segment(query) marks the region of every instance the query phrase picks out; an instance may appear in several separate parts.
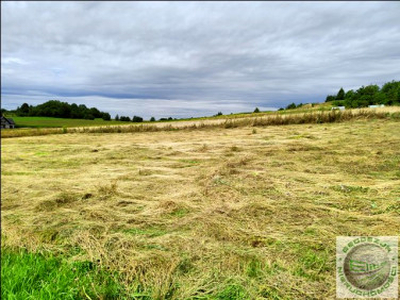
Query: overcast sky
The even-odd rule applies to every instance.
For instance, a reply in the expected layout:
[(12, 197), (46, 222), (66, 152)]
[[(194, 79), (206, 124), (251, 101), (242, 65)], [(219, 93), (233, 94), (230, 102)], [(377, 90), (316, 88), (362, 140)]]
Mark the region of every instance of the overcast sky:
[(211, 115), (221, 111), (225, 113), (251, 111), (257, 106), (263, 110), (282, 107), (292, 102), (323, 102), (327, 94), (337, 93), (339, 88), (350, 89), (373, 83), (380, 85), (388, 81), (400, 79), (400, 2), (160, 2), (1, 2), (1, 92), (2, 108), (13, 109), (25, 102), (33, 105), (54, 99), (96, 107), (112, 114), (149, 117), (185, 117)]

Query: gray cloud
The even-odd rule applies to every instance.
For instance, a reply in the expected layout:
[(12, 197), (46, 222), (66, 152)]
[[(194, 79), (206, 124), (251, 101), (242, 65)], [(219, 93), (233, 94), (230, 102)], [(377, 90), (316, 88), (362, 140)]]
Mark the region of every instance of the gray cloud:
[(123, 114), (128, 111), (145, 116), (199, 116), (222, 111), (226, 113), (252, 110), (256, 106), (267, 108), (284, 106), (293, 101), (300, 102), (323, 101), (327, 93), (335, 93), (341, 87), (348, 89), (371, 83), (381, 84), (399, 77), (400, 71), (400, 19), (400, 2), (390, 2), (165, 2), (2, 2), (2, 33), (1, 73), (2, 81), (2, 107), (12, 108), (25, 102), (35, 104), (51, 99), (82, 103), (115, 113)]

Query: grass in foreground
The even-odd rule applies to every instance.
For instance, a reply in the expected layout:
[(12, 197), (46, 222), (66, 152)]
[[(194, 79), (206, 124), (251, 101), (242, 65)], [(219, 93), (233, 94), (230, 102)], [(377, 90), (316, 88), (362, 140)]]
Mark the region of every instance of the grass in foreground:
[(124, 288), (118, 283), (117, 278), (109, 272), (99, 269), (93, 262), (85, 261), (70, 263), (55, 257), (50, 254), (45, 255), (40, 253), (29, 253), (23, 250), (16, 251), (8, 248), (3, 248), (1, 254), (1, 289), (2, 299), (107, 299), (114, 299), (120, 296), (124, 296)]
[(353, 119), (342, 123), (308, 124), (277, 126), (205, 127), (201, 130), (118, 133), (82, 133), (19, 138), (2, 140), (2, 247), (24, 247), (33, 252), (44, 249), (73, 261), (89, 261), (118, 272), (119, 282), (131, 295), (141, 287), (140, 292), (154, 299), (333, 299), (335, 295), (335, 236), (370, 235), (399, 235), (400, 221), (400, 148), (399, 121), (395, 119)]

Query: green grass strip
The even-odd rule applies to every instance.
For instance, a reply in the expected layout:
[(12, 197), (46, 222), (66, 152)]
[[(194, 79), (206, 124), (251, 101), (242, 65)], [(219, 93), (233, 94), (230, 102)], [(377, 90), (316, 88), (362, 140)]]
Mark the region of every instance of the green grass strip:
[(48, 300), (53, 299), (119, 299), (124, 298), (125, 291), (118, 281), (117, 275), (102, 269), (89, 261), (69, 263), (64, 259), (47, 254), (33, 253), (29, 253), (23, 250), (15, 251), (3, 247), (1, 254), (1, 299), (44, 299)]

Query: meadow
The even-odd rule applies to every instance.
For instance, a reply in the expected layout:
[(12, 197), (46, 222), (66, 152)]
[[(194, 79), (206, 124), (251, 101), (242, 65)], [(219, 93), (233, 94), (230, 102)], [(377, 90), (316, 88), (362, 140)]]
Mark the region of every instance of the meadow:
[[(93, 120), (64, 118), (43, 117), (31, 116), (17, 116), (12, 113), (6, 113), (6, 117), (14, 118), (17, 128), (64, 128), (78, 127), (99, 126), (122, 125), (130, 124), (127, 122), (113, 120), (105, 121), (101, 118), (97, 118)], [(320, 103), (315, 105), (307, 104), (300, 108), (292, 110), (274, 111), (261, 112), (256, 115), (263, 116), (273, 114), (289, 114), (303, 112), (309, 112), (312, 110), (325, 111), (330, 109), (331, 105), (330, 103)], [(226, 119), (247, 117), (253, 113), (234, 113), (226, 115), (205, 117), (200, 117), (187, 119), (169, 120), (157, 121), (163, 123), (185, 121), (207, 120), (218, 119)], [(149, 123), (149, 121), (144, 121), (144, 123)]]
[[(63, 119), (49, 118), (58, 122), (69, 121), (69, 126), (64, 125), (62, 128), (44, 128), (39, 126), (36, 128), (28, 128), (6, 129), (1, 130), (1, 138), (8, 138), (30, 136), (36, 136), (52, 134), (79, 133), (116, 133), (139, 132), (147, 132), (177, 130), (191, 130), (208, 127), (233, 128), (247, 126), (264, 126), (277, 125), (300, 124), (317, 124), (324, 123), (341, 122), (360, 119), (391, 119), (400, 117), (400, 107), (396, 106), (373, 109), (350, 109), (343, 112), (327, 110), (323, 106), (319, 109), (310, 106), (308, 110), (305, 108), (296, 109), (284, 111), (241, 114), (216, 116), (210, 117), (150, 122), (144, 122), (140, 123), (107, 121), (99, 120), (90, 126), (76, 126), (81, 121), (85, 122), (89, 120), (69, 119)], [(31, 117), (21, 117), (29, 119)]]
[[(335, 299), (335, 244), (337, 236), (379, 235), (399, 235), (400, 221), (400, 142), (398, 113), (324, 115), (326, 122), (317, 115), (303, 117), (242, 119), (221, 122), (178, 125), (171, 123), (171, 127), (123, 130), (122, 126), (107, 130), (68, 131), (63, 134), (2, 138), (2, 217), (2, 267), (2, 295), (3, 299), (50, 299), (48, 295), (62, 295), (66, 299), (301, 299)], [(10, 267), (15, 271), (6, 273)], [(33, 269), (26, 266), (38, 265)]]

